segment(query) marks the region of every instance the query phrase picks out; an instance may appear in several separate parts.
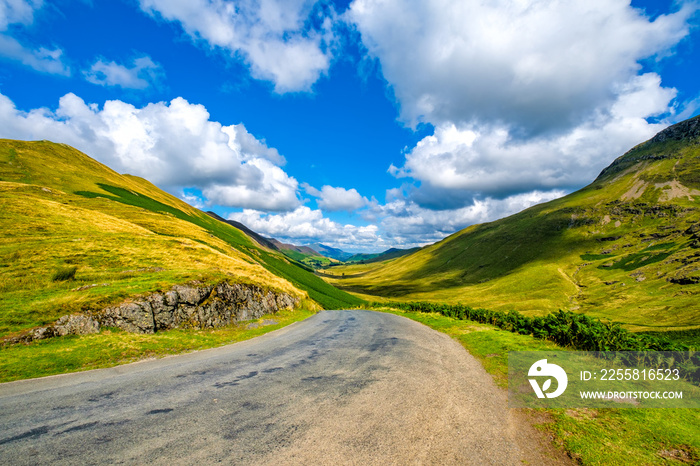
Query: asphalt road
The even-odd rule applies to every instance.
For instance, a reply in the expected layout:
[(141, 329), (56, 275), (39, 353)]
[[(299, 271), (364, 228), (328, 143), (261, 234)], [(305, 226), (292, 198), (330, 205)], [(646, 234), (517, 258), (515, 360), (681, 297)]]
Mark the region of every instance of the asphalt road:
[(541, 436), (522, 417), (522, 412), (507, 409), (506, 397), (479, 364), (454, 340), (417, 323), (394, 315), (363, 311), (328, 311), (259, 338), (221, 348), (107, 369), (0, 385), (0, 464), (37, 464), (443, 464), (557, 464), (563, 460), (549, 457)]

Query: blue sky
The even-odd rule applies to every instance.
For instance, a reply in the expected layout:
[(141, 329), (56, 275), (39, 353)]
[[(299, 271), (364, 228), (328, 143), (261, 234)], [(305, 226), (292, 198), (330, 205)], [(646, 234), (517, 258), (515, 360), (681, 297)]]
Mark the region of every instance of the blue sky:
[(428, 244), (471, 224), (493, 220), (585, 186), (615, 158), (668, 125), (699, 113), (698, 4), (691, 2), (594, 0), (547, 1), (407, 0), (356, 1), (266, 0), (0, 0), (0, 138), (45, 139), (71, 144), (118, 171), (142, 176), (194, 205), (244, 223), (263, 234), (301, 245), (318, 241), (350, 251), (372, 251)]

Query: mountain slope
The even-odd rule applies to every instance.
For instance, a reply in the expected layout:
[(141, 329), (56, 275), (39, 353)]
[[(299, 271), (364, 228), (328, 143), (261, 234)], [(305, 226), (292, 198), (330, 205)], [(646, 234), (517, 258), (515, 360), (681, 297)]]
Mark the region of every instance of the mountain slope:
[(333, 273), (340, 276), (331, 281), (346, 289), (371, 297), (458, 302), (498, 309), (516, 309), (526, 313), (539, 314), (561, 309), (575, 310), (624, 322), (631, 328), (642, 330), (700, 327), (700, 248), (700, 118), (696, 117), (668, 128), (646, 143), (641, 144), (613, 162), (591, 185), (560, 199), (532, 207), (505, 219), (470, 227), (415, 253), (385, 264), (336, 268)]
[(346, 262), (353, 262), (372, 263), (386, 261), (407, 255), (417, 251), (421, 248), (403, 249), (391, 248), (383, 252), (374, 254), (368, 254), (364, 253), (356, 254), (347, 259)]
[(269, 249), (276, 250), (280, 249), (274, 244), (274, 242), (266, 238), (250, 229), (246, 226), (239, 222), (234, 221), (225, 219), (213, 212), (207, 210), (206, 214), (221, 222), (226, 223), (243, 232), (252, 239), (256, 241), (259, 245)]
[(98, 308), (137, 294), (156, 290), (193, 280), (212, 282), (226, 279), (284, 291), (300, 297), (309, 297), (325, 307), (346, 307), (358, 303), (357, 299), (334, 288), (274, 251), (259, 246), (239, 230), (209, 216), (137, 177), (119, 174), (69, 146), (44, 141), (36, 142), (0, 140), (0, 320), (0, 336), (51, 323), (63, 314)]

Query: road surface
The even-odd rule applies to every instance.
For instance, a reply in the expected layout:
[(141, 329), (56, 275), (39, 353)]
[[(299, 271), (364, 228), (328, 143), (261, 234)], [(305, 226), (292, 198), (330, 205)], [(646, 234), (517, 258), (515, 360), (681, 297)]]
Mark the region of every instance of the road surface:
[(0, 384), (0, 464), (258, 464), (524, 464), (559, 464), (563, 459), (545, 448), (542, 436), (525, 421), (521, 412), (507, 409), (506, 396), (483, 369), (456, 341), (404, 317), (367, 311), (326, 311), (293, 325), (254, 339), (220, 348), (100, 370), (4, 384)]

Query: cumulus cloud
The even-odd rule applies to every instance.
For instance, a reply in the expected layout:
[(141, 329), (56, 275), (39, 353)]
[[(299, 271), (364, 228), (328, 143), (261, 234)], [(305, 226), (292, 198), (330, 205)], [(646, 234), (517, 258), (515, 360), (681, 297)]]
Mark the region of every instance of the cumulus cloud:
[(249, 0), (237, 2), (221, 0), (140, 0), (141, 9), (148, 14), (173, 22), (178, 22), (193, 40), (205, 42), (211, 47), (226, 50), (233, 56), (242, 58), (249, 66), (253, 77), (274, 83), (276, 92), (307, 91), (328, 70), (332, 57), (331, 49), (335, 41), (332, 30), (334, 13), (331, 7), (313, 0), (271, 0), (259, 1)]
[(563, 134), (547, 137), (534, 137), (526, 140), (512, 138), (507, 128), (501, 126), (485, 127), (474, 125), (457, 126), (451, 122), (437, 126), (433, 135), (424, 138), (408, 153), (403, 168), (390, 167), (389, 171), (397, 177), (410, 177), (421, 182), (420, 188), (416, 189), (414, 198), (419, 204), (436, 208), (458, 207), (470, 202), (471, 197), (478, 193), (499, 197), (532, 190), (570, 189), (590, 183), (604, 167), (625, 151), (663, 129), (666, 125), (648, 123), (643, 116), (670, 112), (669, 102), (676, 95), (674, 90), (661, 88), (659, 75), (646, 74), (632, 80), (618, 99), (606, 112), (601, 111), (596, 117)]
[(0, 57), (19, 62), (40, 72), (67, 76), (71, 74), (70, 67), (63, 62), (63, 51), (59, 48), (50, 48), (44, 47), (32, 48), (25, 45), (12, 36), (8, 31), (9, 26), (14, 25), (28, 26), (33, 23), (34, 12), (42, 7), (43, 3), (41, 0), (0, 0)]
[(87, 104), (75, 94), (68, 94), (61, 98), (55, 112), (42, 108), (26, 112), (19, 111), (10, 99), (0, 93), (0, 137), (19, 139), (45, 139), (70, 144), (116, 170), (144, 177), (172, 193), (180, 194), (184, 188), (198, 188), (209, 204), (279, 211), (292, 210), (301, 204), (297, 196), (298, 182), (273, 163), (275, 151), (270, 150), (260, 141), (254, 152), (247, 152), (245, 148), (251, 147), (251, 137), (243, 125), (225, 126), (209, 119), (209, 114), (204, 106), (190, 103), (182, 98), (177, 98), (168, 103), (152, 103), (140, 108), (118, 100), (107, 101), (101, 109), (95, 104)]
[(292, 211), (280, 214), (274, 214), (248, 209), (230, 214), (229, 219), (237, 221), (264, 235), (295, 244), (305, 244), (320, 242), (345, 250), (379, 252), (393, 247), (408, 248), (423, 246), (443, 239), (456, 231), (473, 224), (491, 221), (520, 211), (533, 205), (560, 197), (565, 193), (559, 190), (529, 192), (498, 199), (488, 197), (474, 201), (471, 205), (456, 209), (439, 211), (422, 207), (406, 197), (398, 190), (393, 190), (384, 206), (375, 201), (370, 203), (366, 215), (372, 223), (366, 226), (339, 223), (330, 219), (319, 209), (314, 210), (306, 206), (301, 206)]
[(517, 194), (500, 199), (488, 197), (480, 199), (472, 199), (471, 204), (458, 208), (446, 210), (437, 210), (423, 207), (409, 198), (399, 195), (390, 200), (384, 205), (375, 205), (373, 214), (380, 219), (380, 231), (383, 232), (385, 242), (396, 247), (407, 248), (426, 245), (443, 239), (453, 233), (470, 225), (492, 221), (518, 212), (537, 204), (564, 196), (564, 191), (558, 190), (550, 191), (535, 191)]
[(126, 89), (134, 89), (143, 90), (153, 85), (157, 85), (164, 77), (164, 73), (162, 67), (156, 63), (148, 56), (144, 55), (133, 59), (130, 67), (125, 66), (112, 61), (107, 62), (102, 58), (98, 59), (89, 69), (83, 72), (86, 80), (94, 84), (105, 86), (117, 86)]
[(183, 192), (180, 198), (185, 202), (194, 207), (198, 209), (203, 209), (206, 207), (206, 203), (204, 201), (201, 197), (191, 193)]
[(625, 85), (640, 69), (639, 60), (665, 52), (689, 33), (688, 19), (698, 7), (689, 3), (673, 14), (663, 15), (652, 21), (624, 0), (584, 0), (566, 1), (502, 0), (489, 2), (481, 0), (441, 0), (430, 2), (415, 0), (355, 0), (347, 16), (356, 25), (371, 56), (378, 58), (384, 75), (392, 87), (401, 107), (401, 118), (408, 123), (502, 123), (530, 132), (577, 126), (604, 103), (610, 105), (617, 100), (617, 87)]
[(327, 185), (323, 186), (321, 190), (316, 189), (304, 182), (302, 186), (308, 194), (318, 198), (317, 203), (318, 207), (326, 211), (332, 212), (339, 211), (344, 211), (351, 212), (369, 205), (369, 200), (365, 197), (361, 196), (355, 188), (347, 189), (340, 187), (334, 187)]
[(241, 152), (257, 158), (265, 159), (278, 166), (284, 166), (287, 160), (280, 154), (276, 148), (268, 147), (264, 139), (258, 139), (247, 131), (243, 124), (222, 127), (222, 131), (229, 135), (231, 140), (235, 140)]
[(229, 219), (241, 222), (255, 231), (264, 235), (297, 244), (307, 244), (319, 241), (331, 246), (347, 250), (367, 249), (376, 250), (389, 245), (378, 232), (377, 225), (359, 226), (335, 222), (324, 216), (320, 210), (313, 210), (306, 206), (301, 206), (293, 211), (281, 214), (270, 214), (254, 210), (247, 210), (229, 215)]
[[(536, 1), (532, 0), (439, 0), (431, 3), (411, 0), (356, 0), (344, 17), (355, 25), (370, 56), (376, 58), (399, 104), (400, 118), (408, 124), (431, 123), (436, 130), (406, 152), (404, 165), (388, 167), (393, 176), (414, 180), (408, 198), (421, 207), (440, 210), (465, 208), (479, 204), (484, 197), (502, 198), (535, 191), (572, 190), (588, 183), (616, 157), (663, 128), (676, 111), (675, 89), (663, 88), (659, 74), (641, 72), (640, 60), (649, 58), (662, 59), (689, 32), (689, 22), (698, 8), (697, 3), (686, 3), (675, 12), (652, 20), (623, 0)], [(649, 117), (662, 117), (660, 123), (649, 123)]]

